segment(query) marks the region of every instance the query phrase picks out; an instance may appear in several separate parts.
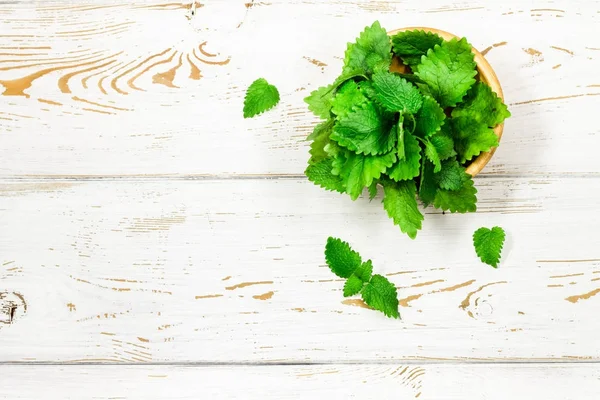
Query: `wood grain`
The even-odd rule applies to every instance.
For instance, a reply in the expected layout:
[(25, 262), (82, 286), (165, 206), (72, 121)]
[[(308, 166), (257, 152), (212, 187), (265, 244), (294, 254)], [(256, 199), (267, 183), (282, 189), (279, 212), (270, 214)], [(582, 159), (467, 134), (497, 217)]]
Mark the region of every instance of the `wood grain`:
[[(597, 397), (600, 393), (600, 368), (596, 365), (585, 364), (579, 365), (557, 363), (553, 364), (455, 365), (450, 364), (400, 365), (391, 364), (272, 366), (214, 366), (210, 367), (182, 366), (0, 366), (0, 375), (5, 382), (13, 382), (4, 387), (0, 398), (36, 400), (42, 398), (51, 400), (68, 398), (87, 399), (139, 399), (148, 400), (169, 398), (176, 400), (206, 398), (233, 399), (310, 399), (319, 398), (344, 399), (394, 398), (428, 400), (453, 400), (476, 399), (496, 400), (542, 398), (549, 400), (574, 400)], [(15, 382), (28, 382), (17, 386)]]
[[(600, 132), (594, 115), (600, 104), (597, 74), (600, 64), (597, 40), (598, 1), (577, 3), (561, 0), (548, 9), (534, 2), (485, 4), (472, 0), (453, 6), (442, 0), (390, 2), (339, 1), (320, 3), (292, 0), (265, 2), (222, 1), (198, 4), (192, 17), (190, 2), (168, 3), (153, 0), (142, 4), (96, 0), (82, 5), (60, 0), (49, 5), (25, 1), (2, 6), (0, 33), (0, 176), (192, 176), (301, 175), (305, 168), (308, 148), (304, 140), (316, 122), (302, 100), (312, 90), (333, 80), (339, 74), (345, 45), (376, 18), (389, 30), (406, 26), (431, 26), (468, 37), (475, 47), (483, 50), (502, 83), (513, 117), (507, 121), (501, 147), (483, 173), (499, 175), (598, 175), (600, 160), (594, 155)], [(252, 120), (243, 120), (241, 109), (246, 86), (261, 75), (278, 86), (283, 99), (277, 109)]]
[[(23, 298), (23, 304), (12, 294), (11, 303), (16, 309), (10, 323), (0, 325), (1, 361), (74, 362), (336, 362), (430, 360), (599, 360), (600, 354), (595, 313), (600, 296), (600, 256), (594, 231), (600, 222), (594, 193), (600, 193), (600, 180), (592, 178), (538, 179), (478, 178), (479, 211), (471, 215), (443, 215), (428, 208), (424, 229), (413, 242), (400, 232), (385, 215), (379, 199), (354, 201), (322, 190), (305, 180), (239, 180), (40, 182), (3, 183), (0, 187), (0, 218), (11, 234), (2, 236), (0, 260), (0, 285)], [(403, 320), (391, 320), (342, 297), (343, 283), (324, 266), (323, 245), (330, 234), (346, 239), (398, 287)], [(498, 270), (479, 263), (472, 247), (471, 236), (476, 227), (502, 225), (509, 234)]]

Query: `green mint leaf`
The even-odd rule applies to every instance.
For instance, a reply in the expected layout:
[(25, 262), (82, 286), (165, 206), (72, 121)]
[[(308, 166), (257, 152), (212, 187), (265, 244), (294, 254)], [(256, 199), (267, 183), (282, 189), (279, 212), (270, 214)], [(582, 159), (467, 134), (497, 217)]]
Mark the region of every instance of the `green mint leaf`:
[(367, 97), (360, 90), (358, 85), (354, 80), (350, 80), (341, 85), (332, 102), (332, 106), (331, 110), (338, 118), (342, 118), (348, 115), (352, 111), (354, 107), (360, 106), (368, 101)]
[(391, 43), (386, 31), (381, 27), (379, 22), (375, 21), (371, 26), (366, 28), (357, 39), (355, 43), (349, 43), (345, 55), (343, 72), (347, 73), (351, 71), (360, 71), (366, 74), (370, 74), (379, 69), (387, 70), (391, 62)]
[(343, 288), (343, 296), (348, 297), (353, 296), (361, 292), (365, 283), (359, 278), (355, 275), (351, 275), (347, 280)]
[(466, 180), (470, 179), (470, 175), (465, 172), (465, 168), (462, 166), (453, 158), (442, 162), (441, 172), (434, 174), (434, 180), (441, 189), (453, 191), (460, 190)]
[(454, 142), (449, 131), (449, 127), (445, 124), (441, 131), (429, 137), (429, 141), (432, 143), (436, 150), (441, 161), (445, 160), (452, 157), (456, 156), (456, 152), (454, 149)]
[(248, 88), (245, 96), (243, 112), (244, 118), (250, 118), (262, 113), (272, 108), (279, 102), (280, 98), (279, 92), (275, 86), (271, 85), (263, 78), (259, 78), (252, 83)]
[(483, 227), (476, 230), (473, 236), (473, 241), (476, 253), (484, 264), (485, 263), (495, 268), (497, 268), (501, 255), (501, 253), (505, 239), (505, 231), (500, 227), (497, 226), (490, 229)]
[(374, 87), (372, 81), (368, 80), (364, 80), (360, 82), (359, 83), (359, 88), (364, 95), (370, 100), (375, 100), (376, 98), (376, 92)]
[(436, 34), (419, 30), (412, 30), (398, 33), (392, 37), (392, 44), (394, 54), (401, 58), (404, 63), (412, 67), (413, 67), (420, 63), (423, 55), (426, 55), (428, 50), (433, 48), (436, 45), (442, 45), (443, 39)]
[(329, 138), (333, 127), (333, 120), (328, 120), (317, 125), (309, 137), (314, 141), (311, 143), (309, 153), (311, 154), (311, 158), (309, 160), (309, 164), (313, 164), (322, 160), (329, 156), (325, 149), (325, 148), (330, 142)]
[(354, 274), (365, 283), (369, 281), (370, 280), (372, 275), (373, 269), (372, 261), (370, 259), (365, 262), (356, 270)]
[(434, 49), (429, 49), (426, 56), (422, 58), (421, 63), (417, 66), (415, 74), (426, 83), (418, 85), (424, 94), (432, 96), (443, 107), (454, 106), (461, 101), (471, 86), (475, 83), (476, 67), (471, 45), (464, 38), (460, 40), (454, 39), (449, 41), (445, 41), (440, 45), (435, 45)]
[(390, 178), (396, 181), (400, 181), (412, 179), (419, 175), (421, 155), (421, 148), (416, 138), (408, 132), (404, 132), (404, 151), (405, 155), (404, 159), (399, 161), (390, 168), (388, 169), (387, 173)]
[(425, 150), (424, 152), (427, 159), (433, 163), (434, 167), (434, 173), (436, 173), (440, 172), (442, 168), (440, 158), (437, 152), (436, 148), (430, 140), (425, 140)]
[(350, 196), (355, 201), (360, 195), (365, 187), (371, 186), (374, 180), (379, 179), (382, 174), (396, 161), (396, 156), (393, 151), (384, 155), (374, 156), (367, 156), (350, 152), (346, 152), (343, 164), (339, 168), (339, 173), (345, 184), (346, 191)]
[(399, 225), (402, 232), (407, 234), (412, 239), (416, 238), (417, 232), (421, 228), (424, 217), (419, 211), (416, 200), (416, 186), (413, 180), (400, 182), (386, 181), (384, 184), (384, 198), (383, 202), (384, 208), (387, 212), (389, 217), (393, 219), (395, 225)]
[(414, 114), (418, 112), (423, 103), (422, 95), (416, 87), (404, 79), (392, 73), (384, 71), (373, 73), (372, 79), (374, 88), (376, 92), (376, 97), (380, 104), (386, 109), (393, 112), (397, 112)]
[(381, 275), (375, 274), (371, 279), (369, 283), (362, 288), (362, 297), (366, 304), (373, 308), (382, 312), (388, 317), (395, 318), (399, 318), (399, 309), (398, 311), (399, 302), (397, 298), (397, 292), (396, 288), (388, 279)]
[(477, 190), (474, 186), (472, 178), (468, 176), (463, 183), (462, 187), (458, 191), (442, 190), (444, 189), (437, 190), (434, 201), (434, 207), (446, 211), (462, 213), (471, 212), (475, 212), (477, 199), (476, 196)]
[(372, 200), (377, 196), (378, 192), (378, 180), (374, 180), (368, 188), (369, 195), (369, 199)]
[(437, 186), (434, 179), (434, 167), (432, 163), (426, 160), (423, 160), (420, 179), (419, 198), (425, 207), (427, 207), (434, 202), (435, 197), (437, 190)]
[(440, 130), (446, 118), (444, 111), (436, 101), (436, 100), (429, 96), (425, 96), (423, 99), (423, 104), (421, 108), (415, 116), (416, 123), (415, 128), (415, 135), (425, 138), (434, 134)]
[(360, 154), (373, 155), (388, 153), (395, 144), (396, 138), (389, 134), (390, 129), (381, 112), (374, 103), (368, 102), (354, 109), (337, 122), (331, 135), (331, 139), (336, 141), (340, 145)]
[(345, 186), (341, 177), (332, 174), (332, 159), (326, 158), (312, 164), (307, 167), (305, 174), (311, 182), (327, 190), (341, 193), (345, 193)]
[(327, 119), (330, 117), (330, 113), (332, 105), (332, 101), (334, 96), (333, 85), (324, 86), (312, 91), (310, 95), (303, 100), (308, 104), (308, 109), (314, 113), (317, 116), (323, 119)]
[(469, 91), (463, 103), (458, 105), (452, 112), (452, 117), (467, 117), (492, 128), (503, 122), (507, 118), (511, 115), (506, 106), (493, 90), (486, 84), (482, 82), (477, 82)]
[(499, 145), (498, 138), (494, 131), (485, 124), (479, 123), (472, 119), (467, 117), (459, 117), (457, 118), (452, 118), (452, 132), (455, 145), (455, 149), (458, 154), (460, 163), (464, 163), (483, 152), (486, 152)]
[(333, 273), (342, 278), (350, 278), (363, 263), (361, 258), (358, 252), (352, 250), (348, 243), (337, 238), (329, 237), (326, 244), (325, 253), (326, 262)]

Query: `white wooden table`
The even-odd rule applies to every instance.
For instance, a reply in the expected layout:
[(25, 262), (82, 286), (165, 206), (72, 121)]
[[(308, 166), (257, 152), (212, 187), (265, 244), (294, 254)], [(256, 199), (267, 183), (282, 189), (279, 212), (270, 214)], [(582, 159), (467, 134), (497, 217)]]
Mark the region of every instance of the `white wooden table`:
[[(600, 2), (595, 0), (503, 0), (306, 1), (302, 0), (239, 1), (217, 0), (191, 6), (191, 2), (94, 0), (0, 1), (0, 188), (0, 399), (159, 399), (266, 398), (535, 399), (591, 399), (600, 397), (600, 213)], [(316, 122), (302, 100), (311, 90), (337, 77), (346, 43), (377, 18), (387, 30), (407, 26), (430, 26), (465, 36), (487, 56), (500, 78), (511, 113), (499, 151), (477, 179), (479, 211), (471, 215), (446, 215), (428, 210), (423, 230), (413, 242), (388, 220), (379, 203), (332, 194), (310, 184), (303, 175), (308, 151), (304, 139)], [(342, 298), (342, 285), (324, 265), (323, 245), (330, 234), (347, 240), (400, 288), (402, 321), (391, 320)], [(509, 232), (501, 266), (497, 271), (478, 262), (469, 239), (474, 229), (499, 224)], [(251, 120), (242, 119), (242, 98), (249, 83), (262, 75), (278, 87), (283, 98), (275, 110)]]

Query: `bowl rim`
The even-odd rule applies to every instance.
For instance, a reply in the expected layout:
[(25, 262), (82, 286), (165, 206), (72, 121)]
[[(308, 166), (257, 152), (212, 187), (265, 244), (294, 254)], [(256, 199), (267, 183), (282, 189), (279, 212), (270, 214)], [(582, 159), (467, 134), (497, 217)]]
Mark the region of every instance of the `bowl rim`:
[[(502, 88), (495, 72), (482, 53), (472, 46), (472, 50), (479, 75), (479, 79), (490, 86), (493, 91), (497, 94), (500, 99), (504, 102), (504, 96)], [(490, 151), (482, 153), (472, 161), (466, 169), (467, 173), (474, 177), (482, 171), (494, 154), (498, 147), (493, 147)], [(401, 32), (411, 30), (421, 30), (437, 34), (445, 40), (450, 40), (454, 38), (460, 38), (456, 35), (436, 28), (424, 27), (405, 27), (386, 32), (391, 36)], [(493, 130), (500, 142), (503, 132), (504, 122), (495, 127)]]

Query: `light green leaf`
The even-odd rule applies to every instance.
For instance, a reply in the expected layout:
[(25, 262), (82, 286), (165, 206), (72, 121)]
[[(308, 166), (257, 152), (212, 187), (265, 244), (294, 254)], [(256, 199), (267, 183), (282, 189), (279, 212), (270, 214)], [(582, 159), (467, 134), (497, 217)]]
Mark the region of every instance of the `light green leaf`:
[(391, 43), (386, 31), (380, 25), (378, 20), (364, 30), (357, 39), (355, 43), (349, 43), (345, 55), (344, 66), (343, 70), (345, 74), (350, 71), (360, 71), (366, 74), (370, 74), (379, 69), (387, 70), (391, 62)]
[(362, 289), (365, 284), (362, 280), (355, 275), (351, 275), (347, 280), (344, 285), (343, 292), (343, 297), (349, 297), (360, 293)]
[(474, 186), (473, 180), (469, 177), (463, 183), (462, 187), (456, 191), (445, 190), (441, 189), (437, 190), (434, 202), (434, 207), (446, 211), (462, 213), (469, 212), (475, 212), (477, 199), (476, 196), (477, 190)]
[(394, 151), (384, 155), (374, 156), (367, 156), (346, 151), (344, 163), (339, 167), (340, 175), (344, 182), (347, 192), (353, 200), (356, 200), (360, 195), (365, 187), (370, 186), (374, 180), (379, 179), (382, 174), (397, 160)]
[(245, 96), (243, 113), (245, 118), (253, 117), (266, 111), (274, 107), (280, 100), (279, 92), (275, 86), (271, 85), (263, 78), (259, 78), (252, 83), (248, 88)]
[(421, 108), (415, 116), (416, 123), (415, 130), (415, 135), (424, 138), (432, 135), (439, 131), (443, 124), (446, 117), (444, 111), (434, 99), (428, 95), (423, 98), (423, 104)]
[(399, 161), (390, 168), (387, 173), (390, 178), (396, 181), (410, 180), (419, 175), (421, 155), (421, 149), (416, 138), (408, 132), (404, 132), (404, 146), (405, 158)]
[(396, 287), (386, 278), (380, 275), (373, 275), (370, 281), (362, 290), (362, 297), (366, 304), (373, 308), (382, 312), (387, 316), (393, 318), (398, 318), (400, 317), (398, 308), (399, 304)]
[(476, 252), (482, 262), (497, 268), (501, 255), (501, 253), (505, 239), (505, 231), (500, 227), (497, 226), (490, 229), (483, 227), (478, 229), (473, 236), (473, 241)]
[(389, 111), (414, 114), (418, 112), (423, 103), (422, 95), (416, 87), (404, 79), (392, 73), (385, 71), (380, 71), (373, 74), (372, 78), (373, 86), (376, 92), (376, 97), (380, 104)]
[(433, 164), (435, 168), (434, 169), (434, 173), (436, 173), (440, 172), (441, 168), (441, 161), (436, 148), (431, 141), (427, 140), (425, 140), (425, 155)]
[(387, 212), (389, 217), (393, 219), (395, 225), (399, 225), (401, 231), (407, 234), (412, 239), (416, 238), (417, 233), (421, 228), (424, 217), (419, 211), (416, 200), (416, 186), (413, 180), (400, 182), (386, 181), (384, 184), (384, 198), (383, 202), (384, 208)]
[(330, 137), (340, 145), (360, 154), (373, 155), (388, 153), (394, 146), (396, 138), (389, 134), (390, 128), (379, 109), (371, 102), (367, 102), (361, 106), (357, 107), (337, 122)]
[(464, 163), (483, 152), (486, 152), (499, 145), (498, 138), (494, 131), (485, 124), (476, 122), (476, 121), (467, 117), (460, 117), (456, 118), (452, 118), (452, 133), (456, 151), (458, 154), (460, 163)]
[(470, 175), (465, 172), (465, 168), (459, 164), (457, 160), (453, 158), (454, 159), (449, 159), (442, 162), (442, 167), (440, 172), (434, 175), (434, 180), (441, 189), (453, 191), (460, 190), (466, 180), (470, 179)]
[(466, 93), (475, 82), (476, 72), (474, 58), (471, 45), (464, 38), (460, 40), (454, 39), (449, 41), (445, 41), (440, 45), (435, 45), (434, 49), (429, 49), (426, 56), (422, 58), (421, 63), (417, 66), (415, 74), (426, 83), (418, 86), (424, 94), (432, 96), (443, 107), (453, 107), (462, 100)]
[(332, 174), (332, 159), (326, 158), (312, 164), (307, 167), (305, 174), (310, 181), (323, 188), (330, 191), (335, 191), (341, 193), (345, 193), (345, 186), (341, 177)]
[(452, 117), (467, 117), (492, 128), (501, 123), (511, 115), (506, 106), (498, 96), (492, 90), (488, 85), (482, 82), (477, 82), (469, 91), (463, 103), (458, 105), (452, 112)]
[(362, 260), (358, 252), (352, 250), (352, 249), (348, 243), (337, 238), (329, 237), (326, 244), (325, 251), (325, 257), (328, 265), (333, 273), (342, 278), (350, 278), (362, 264)]

